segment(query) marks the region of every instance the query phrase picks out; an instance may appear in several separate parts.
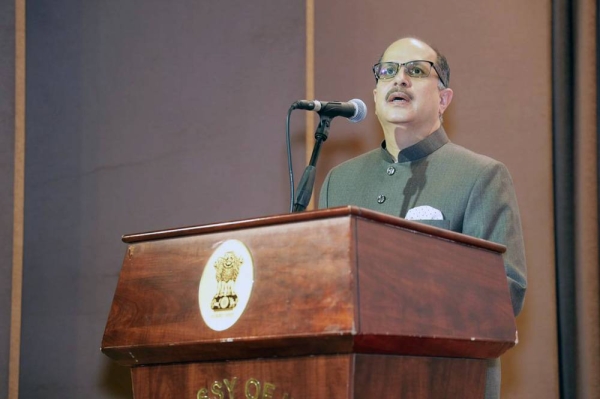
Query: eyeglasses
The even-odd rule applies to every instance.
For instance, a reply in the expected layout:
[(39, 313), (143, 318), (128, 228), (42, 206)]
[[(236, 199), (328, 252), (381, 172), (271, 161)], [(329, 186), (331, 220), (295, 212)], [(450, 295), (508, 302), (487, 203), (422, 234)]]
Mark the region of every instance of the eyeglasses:
[(424, 78), (429, 76), (432, 68), (435, 70), (441, 83), (446, 87), (447, 86), (433, 62), (425, 60), (416, 60), (403, 63), (387, 62), (378, 63), (373, 66), (373, 70), (376, 80), (388, 80), (396, 76), (404, 65), (407, 75), (413, 78)]

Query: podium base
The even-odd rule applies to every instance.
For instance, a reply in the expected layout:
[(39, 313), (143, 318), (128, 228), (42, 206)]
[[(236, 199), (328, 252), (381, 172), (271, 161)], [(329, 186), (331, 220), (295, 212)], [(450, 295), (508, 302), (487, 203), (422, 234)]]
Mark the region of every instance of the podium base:
[(346, 355), (316, 356), (276, 359), (264, 359), (243, 361), (175, 364), (135, 367), (131, 369), (135, 399), (162, 399), (166, 398), (219, 399), (247, 398), (258, 399), (332, 399), (361, 398), (397, 399), (401, 398), (420, 399), (479, 399), (484, 397), (486, 365), (486, 360), (473, 359), (399, 356), (387, 355), (350, 354)]

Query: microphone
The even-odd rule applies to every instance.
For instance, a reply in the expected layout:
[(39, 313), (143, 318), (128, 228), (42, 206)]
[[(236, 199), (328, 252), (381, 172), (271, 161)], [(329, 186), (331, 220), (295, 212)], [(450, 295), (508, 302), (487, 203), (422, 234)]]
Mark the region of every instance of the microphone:
[(360, 122), (367, 116), (367, 108), (364, 102), (359, 99), (353, 99), (348, 102), (329, 102), (314, 100), (300, 100), (295, 102), (292, 106), (293, 109), (300, 109), (312, 111), (316, 111), (319, 115), (331, 117), (342, 116), (347, 118), (352, 122)]

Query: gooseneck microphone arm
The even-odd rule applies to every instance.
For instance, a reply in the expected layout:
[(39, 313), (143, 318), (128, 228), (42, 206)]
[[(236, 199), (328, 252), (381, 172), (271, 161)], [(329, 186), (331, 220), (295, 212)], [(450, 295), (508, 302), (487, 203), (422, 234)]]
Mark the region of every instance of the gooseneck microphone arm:
[(316, 171), (316, 165), (322, 143), (327, 140), (332, 117), (324, 115), (320, 115), (320, 121), (315, 133), (315, 143), (309, 164), (306, 168), (298, 185), (296, 198), (294, 203), (293, 212), (301, 212), (305, 210), (309, 203), (311, 198), (314, 186)]

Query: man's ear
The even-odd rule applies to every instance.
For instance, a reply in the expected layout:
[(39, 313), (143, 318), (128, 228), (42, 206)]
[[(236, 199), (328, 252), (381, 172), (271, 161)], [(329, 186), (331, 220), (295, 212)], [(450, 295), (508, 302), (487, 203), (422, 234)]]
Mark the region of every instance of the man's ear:
[(440, 115), (444, 113), (445, 109), (449, 106), (451, 102), (453, 97), (453, 93), (452, 89), (448, 88), (447, 88), (440, 90), (439, 95), (440, 93), (440, 98), (439, 111)]

